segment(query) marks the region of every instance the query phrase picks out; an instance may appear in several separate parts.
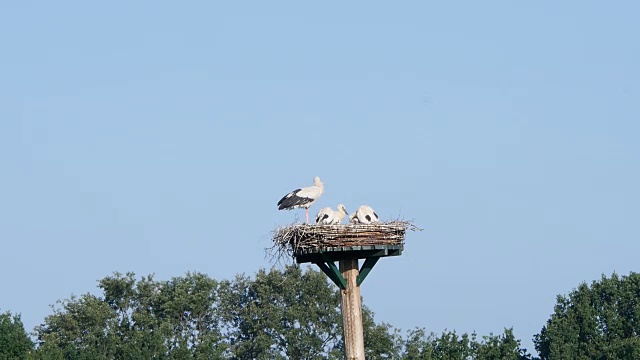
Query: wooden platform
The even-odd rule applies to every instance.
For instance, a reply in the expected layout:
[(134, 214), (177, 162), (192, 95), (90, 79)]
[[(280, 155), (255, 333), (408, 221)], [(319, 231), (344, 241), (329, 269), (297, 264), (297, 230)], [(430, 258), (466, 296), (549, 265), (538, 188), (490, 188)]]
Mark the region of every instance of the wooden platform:
[(394, 245), (377, 245), (355, 246), (328, 247), (318, 248), (305, 248), (293, 252), (297, 263), (314, 263), (332, 261), (336, 261), (348, 259), (364, 259), (373, 257), (377, 258), (391, 256), (400, 256), (405, 247), (401, 244)]
[[(347, 289), (347, 282), (335, 262), (339, 262), (340, 268), (350, 268), (357, 273), (354, 286), (359, 287), (373, 268), (379, 259), (385, 257), (402, 255), (404, 248), (404, 241), (406, 230), (420, 230), (409, 221), (391, 221), (368, 224), (314, 225), (310, 224), (295, 224), (278, 228), (273, 231), (274, 248), (281, 253), (295, 258), (296, 263), (314, 263), (342, 290)], [(365, 259), (360, 268), (359, 259)]]

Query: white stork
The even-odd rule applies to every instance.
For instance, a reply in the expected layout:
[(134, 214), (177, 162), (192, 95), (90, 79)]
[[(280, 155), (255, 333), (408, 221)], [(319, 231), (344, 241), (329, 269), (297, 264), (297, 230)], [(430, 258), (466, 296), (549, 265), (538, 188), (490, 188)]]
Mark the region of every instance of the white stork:
[(306, 221), (307, 225), (309, 223), (308, 210), (311, 205), (324, 193), (324, 185), (317, 175), (314, 179), (314, 184), (311, 186), (297, 189), (285, 195), (277, 204), (279, 210), (290, 210), (300, 208), (305, 208)]
[(362, 205), (353, 213), (349, 217), (349, 221), (352, 223), (356, 223), (367, 224), (374, 223), (379, 221), (379, 217), (371, 207), (367, 205)]
[(318, 213), (316, 217), (316, 224), (325, 224), (329, 225), (336, 224), (340, 224), (344, 219), (348, 213), (344, 205), (340, 203), (337, 207), (337, 212), (329, 207), (322, 208)]

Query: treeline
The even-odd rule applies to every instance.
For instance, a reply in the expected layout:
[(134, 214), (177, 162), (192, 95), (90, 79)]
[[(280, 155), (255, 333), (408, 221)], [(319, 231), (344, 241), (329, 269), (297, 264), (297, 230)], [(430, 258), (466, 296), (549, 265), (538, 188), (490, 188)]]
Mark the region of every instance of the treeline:
[[(343, 359), (343, 350), (339, 291), (328, 283), (323, 273), (309, 269), (304, 272), (297, 266), (293, 265), (281, 270), (260, 271), (252, 278), (240, 274), (233, 280), (218, 281), (200, 273), (191, 273), (165, 281), (158, 281), (149, 276), (136, 280), (134, 273), (115, 273), (99, 281), (100, 296), (85, 294), (62, 301), (29, 336), (25, 330), (19, 316), (6, 312), (0, 315), (0, 359), (297, 359)], [(541, 359), (640, 359), (640, 275), (632, 273), (628, 276), (604, 278), (588, 286), (585, 282), (567, 296), (559, 296), (554, 312), (539, 334), (534, 335), (534, 343)], [(446, 331), (440, 334), (428, 333), (422, 327), (411, 330), (405, 335), (388, 323), (377, 323), (371, 310), (363, 306), (366, 359), (442, 360), (537, 359), (525, 350), (510, 328), (498, 335), (458, 334), (454, 331)]]

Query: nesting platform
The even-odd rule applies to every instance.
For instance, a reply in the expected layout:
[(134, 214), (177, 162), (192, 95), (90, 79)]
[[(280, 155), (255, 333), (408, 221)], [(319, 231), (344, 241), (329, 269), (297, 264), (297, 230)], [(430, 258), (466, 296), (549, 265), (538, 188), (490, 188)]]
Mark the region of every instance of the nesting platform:
[(402, 243), (397, 245), (376, 245), (354, 246), (349, 246), (331, 247), (312, 249), (299, 249), (293, 253), (297, 263), (315, 263), (319, 261), (337, 261), (345, 259), (362, 259), (372, 257), (377, 257), (396, 256), (401, 255), (405, 247)]
[(357, 285), (361, 283), (379, 259), (384, 257), (401, 255), (404, 249), (404, 238), (407, 230), (420, 230), (408, 221), (392, 221), (369, 224), (323, 225), (295, 224), (276, 229), (273, 236), (274, 246), (281, 255), (286, 254), (295, 258), (297, 263), (315, 263), (335, 284), (344, 289), (344, 280), (333, 262), (337, 261), (359, 259), (366, 259), (359, 272)]

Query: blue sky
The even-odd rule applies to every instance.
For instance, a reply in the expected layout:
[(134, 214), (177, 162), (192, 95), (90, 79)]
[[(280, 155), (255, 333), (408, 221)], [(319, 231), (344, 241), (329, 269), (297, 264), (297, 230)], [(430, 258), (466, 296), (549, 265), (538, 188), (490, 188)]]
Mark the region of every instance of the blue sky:
[(420, 2), (363, 2), (310, 4), (297, 2), (115, 2), (105, 3), (24, 1), (0, 4), (0, 169), (1, 309), (20, 313), (29, 331), (51, 312), (49, 305), (70, 295), (96, 291), (97, 280), (118, 270), (165, 279), (198, 270), (220, 279), (272, 266), (265, 254), (273, 227), (304, 218), (304, 211), (278, 212), (275, 203), (290, 190), (310, 184), (316, 174), (325, 182), (326, 192), (310, 212), (343, 202), (349, 211), (366, 202), (385, 220), (400, 217), (413, 221), (425, 231), (408, 234), (403, 256), (381, 260), (362, 286), (363, 299), (379, 319), (405, 330), (419, 325), (430, 331), (497, 333), (510, 326), (531, 352), (531, 340), (552, 313), (556, 295), (606, 274), (637, 271), (640, 167), (639, 122), (640, 47), (637, 2), (548, 1)]

